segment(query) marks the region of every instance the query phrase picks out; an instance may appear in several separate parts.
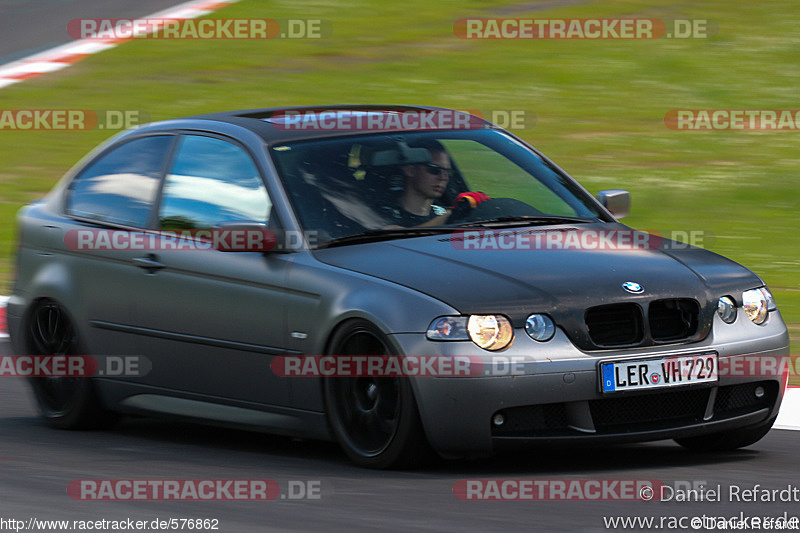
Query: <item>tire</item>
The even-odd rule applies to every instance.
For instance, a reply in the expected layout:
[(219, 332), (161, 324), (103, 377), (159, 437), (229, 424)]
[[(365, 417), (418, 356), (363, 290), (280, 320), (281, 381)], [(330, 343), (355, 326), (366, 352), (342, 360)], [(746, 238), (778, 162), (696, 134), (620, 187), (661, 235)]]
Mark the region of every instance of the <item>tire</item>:
[[(33, 377), (29, 379), (39, 411), (46, 424), (57, 429), (87, 429), (111, 426), (116, 420), (116, 415), (103, 409), (95, 393), (91, 377)], [(76, 330), (69, 316), (61, 306), (51, 300), (42, 300), (35, 305), (29, 316), (27, 323), (27, 344), (30, 355), (84, 355)]]
[[(434, 456), (425, 436), (411, 386), (408, 378), (380, 377), (332, 377), (324, 379), (323, 390), (329, 422), (333, 434), (348, 457), (358, 466), (377, 469), (406, 468), (418, 465)], [(331, 341), (329, 353), (333, 355), (388, 355), (392, 352), (385, 337), (374, 325), (362, 320), (352, 320), (340, 327)]]
[(777, 417), (775, 417), (761, 424), (747, 428), (693, 437), (674, 439), (678, 444), (692, 451), (705, 452), (728, 451), (752, 445), (761, 439), (769, 432)]

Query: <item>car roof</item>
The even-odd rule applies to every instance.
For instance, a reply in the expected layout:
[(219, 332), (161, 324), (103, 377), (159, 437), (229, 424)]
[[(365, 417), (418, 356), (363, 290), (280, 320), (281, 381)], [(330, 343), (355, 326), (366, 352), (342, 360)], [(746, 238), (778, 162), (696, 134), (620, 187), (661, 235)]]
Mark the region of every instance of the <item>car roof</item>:
[[(328, 129), (317, 127), (286, 127), (281, 121), (291, 114), (304, 117), (319, 117), (321, 113), (354, 114), (366, 114), (401, 115), (405, 113), (431, 114), (440, 113), (458, 114), (467, 117), (471, 127), (496, 128), (494, 124), (470, 112), (436, 107), (401, 105), (340, 105), (318, 106), (278, 107), (232, 111), (189, 116), (179, 120), (205, 120), (233, 124), (252, 131), (270, 144), (297, 140), (350, 135), (362, 133), (373, 133), (397, 131), (422, 131), (424, 128), (378, 129), (366, 127), (358, 127), (358, 124), (350, 124), (346, 129)], [(452, 127), (432, 127), (423, 130), (444, 130), (453, 129)]]

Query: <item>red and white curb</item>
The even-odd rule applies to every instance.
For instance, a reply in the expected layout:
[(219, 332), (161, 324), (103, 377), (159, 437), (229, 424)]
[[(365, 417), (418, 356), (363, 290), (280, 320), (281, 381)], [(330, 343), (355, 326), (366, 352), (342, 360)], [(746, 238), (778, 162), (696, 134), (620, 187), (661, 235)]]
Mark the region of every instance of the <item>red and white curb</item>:
[(9, 337), (7, 327), (6, 313), (6, 309), (8, 298), (7, 296), (0, 296), (0, 339), (4, 339)]
[[(60, 70), (88, 56), (114, 47), (123, 42), (136, 37), (132, 36), (128, 38), (102, 39), (83, 39), (70, 43), (0, 66), (0, 88), (4, 87), (51, 72)], [(191, 19), (206, 15), (240, 0), (192, 0), (163, 11), (139, 18), (146, 19)]]
[[(800, 430), (800, 387), (790, 387), (787, 388), (778, 417), (773, 427), (774, 429), (795, 430)], [(0, 339), (4, 339), (8, 338), (6, 317), (7, 296), (0, 296)]]

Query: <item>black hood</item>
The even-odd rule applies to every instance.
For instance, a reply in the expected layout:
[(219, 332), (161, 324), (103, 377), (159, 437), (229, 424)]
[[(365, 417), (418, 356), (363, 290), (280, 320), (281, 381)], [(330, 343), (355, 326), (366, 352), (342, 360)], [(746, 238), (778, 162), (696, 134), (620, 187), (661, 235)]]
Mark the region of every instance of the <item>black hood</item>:
[[(730, 293), (738, 302), (742, 290), (760, 286), (762, 282), (756, 275), (731, 260), (702, 249), (664, 240), (659, 249), (637, 250), (561, 250), (555, 249), (465, 250), (460, 235), (450, 235), (421, 237), (337, 247), (314, 252), (318, 259), (328, 264), (384, 279), (421, 291), (450, 305), (463, 314), (504, 314), (511, 319), (515, 327), (522, 327), (527, 316), (534, 312), (548, 313), (578, 344), (590, 349), (595, 347), (576, 338), (585, 336), (584, 315), (586, 308), (624, 302), (636, 302), (646, 311), (649, 302), (662, 299), (684, 298), (696, 300), (700, 306), (700, 323), (695, 340), (703, 337), (709, 332), (718, 297)], [(631, 294), (621, 287), (628, 280), (640, 284), (644, 290), (641, 294)], [(620, 224), (579, 225), (581, 229), (628, 229)]]

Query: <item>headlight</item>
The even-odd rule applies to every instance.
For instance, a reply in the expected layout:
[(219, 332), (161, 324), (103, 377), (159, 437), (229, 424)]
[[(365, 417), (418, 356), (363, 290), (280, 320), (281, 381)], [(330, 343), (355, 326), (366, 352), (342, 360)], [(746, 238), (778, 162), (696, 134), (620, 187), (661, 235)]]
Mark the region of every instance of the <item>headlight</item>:
[(428, 327), (426, 336), (429, 340), (438, 341), (458, 341), (471, 340), (481, 348), (492, 351), (501, 350), (511, 345), (514, 335), (513, 328), (508, 319), (501, 315), (472, 315), (470, 316), (445, 316), (434, 319)]
[(761, 287), (759, 290), (763, 293), (767, 301), (767, 307), (768, 311), (773, 311), (778, 310), (773, 296), (767, 287)]
[(470, 315), (467, 325), (467, 329), (470, 337), (475, 344), (484, 349), (492, 351), (502, 350), (510, 345), (513, 340), (513, 329), (508, 319), (500, 315)]
[(463, 316), (445, 316), (434, 319), (428, 327), (426, 337), (430, 340), (448, 341), (465, 340), (470, 339), (467, 329), (467, 317)]
[(730, 324), (736, 320), (737, 312), (735, 302), (728, 296), (722, 296), (718, 302), (717, 313), (724, 322)]
[(752, 290), (745, 291), (742, 296), (744, 312), (750, 320), (756, 324), (762, 324), (767, 320), (768, 314), (768, 304), (767, 299), (763, 292), (759, 289), (750, 289)]
[(544, 342), (549, 340), (555, 335), (555, 325), (553, 321), (549, 316), (542, 314), (532, 314), (527, 319), (525, 327), (526, 333), (533, 339), (540, 342)]

